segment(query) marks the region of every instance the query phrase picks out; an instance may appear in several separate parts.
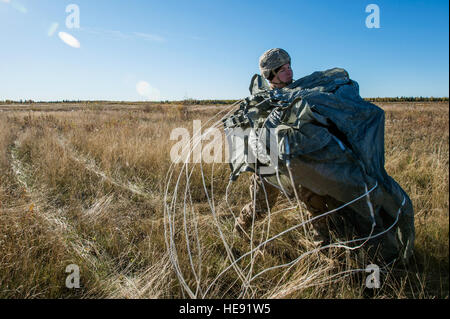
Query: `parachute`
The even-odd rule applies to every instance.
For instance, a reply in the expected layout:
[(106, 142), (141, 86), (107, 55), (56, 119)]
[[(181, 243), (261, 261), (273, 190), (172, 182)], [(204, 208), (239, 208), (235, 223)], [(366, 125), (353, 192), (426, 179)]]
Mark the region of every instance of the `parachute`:
[[(385, 114), (381, 108), (360, 98), (358, 83), (350, 79), (348, 72), (340, 68), (313, 73), (294, 82), (285, 88), (272, 90), (261, 76), (254, 74), (249, 88), (251, 95), (241, 102), (238, 109), (231, 115), (222, 120), (229, 147), (229, 161), (231, 169), (231, 180), (236, 180), (242, 172), (253, 172), (285, 193), (291, 193), (299, 185), (308, 189), (319, 195), (328, 196), (350, 209), (353, 221), (362, 237), (358, 240), (381, 245), (381, 254), (385, 260), (397, 259), (407, 262), (412, 255), (415, 237), (413, 208), (409, 196), (385, 170), (384, 145), (384, 130)], [(364, 196), (370, 198), (369, 202), (363, 201)]]

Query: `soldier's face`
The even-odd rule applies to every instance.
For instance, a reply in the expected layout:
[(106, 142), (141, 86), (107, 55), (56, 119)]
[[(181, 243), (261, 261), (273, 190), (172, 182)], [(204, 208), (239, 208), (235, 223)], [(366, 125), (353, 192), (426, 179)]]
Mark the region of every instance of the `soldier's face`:
[(290, 64), (287, 64), (283, 65), (276, 75), (281, 82), (289, 83), (292, 82), (293, 76), (293, 72), (291, 68)]

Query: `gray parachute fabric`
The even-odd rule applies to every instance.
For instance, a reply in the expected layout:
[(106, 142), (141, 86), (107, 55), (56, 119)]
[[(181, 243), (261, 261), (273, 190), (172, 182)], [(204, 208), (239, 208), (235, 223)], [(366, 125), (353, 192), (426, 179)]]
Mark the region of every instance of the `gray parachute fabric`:
[(319, 195), (327, 195), (342, 203), (348, 203), (368, 192), (373, 206), (373, 211), (364, 199), (354, 201), (349, 205), (362, 234), (369, 237), (372, 243), (381, 243), (381, 254), (385, 260), (399, 259), (407, 262), (412, 254), (415, 236), (413, 207), (410, 199), (404, 190), (385, 172), (384, 147), (384, 111), (375, 105), (366, 101), (360, 97), (358, 83), (352, 80), (344, 69), (335, 68), (321, 72), (317, 72), (296, 81), (284, 88), (271, 90), (265, 81), (257, 74), (252, 78), (250, 89), (251, 95), (242, 102), (236, 112), (224, 120), (224, 126), (228, 141), (231, 171), (231, 177), (234, 181), (242, 172), (254, 172), (281, 189), (292, 189), (286, 165), (289, 162), (295, 185), (300, 185), (309, 189)]

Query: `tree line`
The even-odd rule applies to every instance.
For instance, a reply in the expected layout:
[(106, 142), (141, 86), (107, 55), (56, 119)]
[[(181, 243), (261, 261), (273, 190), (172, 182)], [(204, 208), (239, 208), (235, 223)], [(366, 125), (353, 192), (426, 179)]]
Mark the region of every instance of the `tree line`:
[[(142, 102), (122, 101), (113, 101), (99, 100), (93, 101), (73, 100), (51, 101), (35, 101), (30, 99), (28, 100), (5, 100), (0, 100), (0, 104), (33, 104), (37, 103), (58, 104), (84, 104), (88, 105), (105, 103), (122, 104), (145, 104), (149, 105), (154, 104), (171, 104), (194, 105), (218, 105), (233, 104), (239, 100), (219, 100), (209, 99), (205, 100), (195, 99), (186, 99), (179, 101), (169, 101), (169, 100), (153, 102), (153, 101)], [(381, 97), (363, 98), (367, 101), (372, 102), (449, 102), (449, 97), (403, 97)]]

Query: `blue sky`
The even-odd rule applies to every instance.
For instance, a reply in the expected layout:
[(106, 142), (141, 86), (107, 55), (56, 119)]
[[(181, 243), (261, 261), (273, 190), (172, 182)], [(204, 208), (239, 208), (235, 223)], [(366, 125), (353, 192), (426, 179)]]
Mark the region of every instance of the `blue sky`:
[[(316, 71), (336, 67), (345, 68), (360, 86), (362, 97), (392, 96), (449, 96), (449, 1), (382, 0), (273, 1), (201, 0), (180, 1), (132, 0), (0, 0), (0, 100), (9, 99), (60, 100), (64, 99), (141, 101), (146, 100), (178, 100), (186, 98), (209, 99), (238, 99), (247, 96), (249, 83), (252, 75), (259, 72), (257, 59), (266, 49), (281, 47), (290, 52), (295, 80)], [(377, 4), (380, 10), (380, 28), (366, 28), (366, 5)], [(80, 10), (80, 29), (68, 29), (65, 22), (70, 13), (65, 13), (68, 4), (76, 4)], [(80, 48), (71, 47), (60, 39), (59, 32), (70, 34), (80, 42)], [(52, 24), (54, 33), (49, 35)]]

